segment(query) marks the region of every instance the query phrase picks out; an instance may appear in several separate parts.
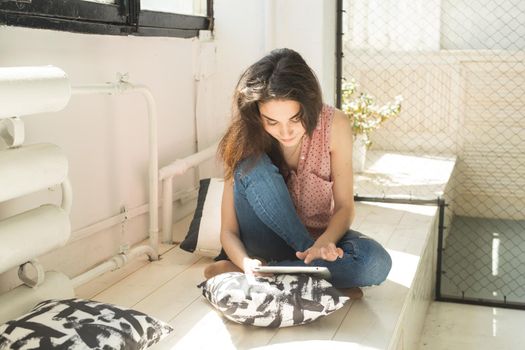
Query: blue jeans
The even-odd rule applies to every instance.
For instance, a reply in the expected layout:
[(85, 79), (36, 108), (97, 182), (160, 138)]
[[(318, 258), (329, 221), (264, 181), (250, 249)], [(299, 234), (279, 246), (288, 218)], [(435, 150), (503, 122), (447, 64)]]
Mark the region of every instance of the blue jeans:
[[(256, 160), (248, 159), (240, 163), (234, 174), (234, 203), (240, 231), (240, 237), (250, 257), (257, 257), (266, 260), (269, 265), (282, 265), (305, 266), (304, 262), (295, 256), (295, 251), (303, 251), (312, 246), (315, 242), (298, 216), (283, 177), (266, 154)], [(344, 251), (343, 257), (331, 262), (319, 259), (314, 261), (309, 265), (327, 267), (331, 274), (331, 282), (335, 287), (344, 288), (362, 286), (377, 285), (385, 280), (391, 268), (391, 258), (384, 248), (376, 241), (356, 231), (348, 230), (336, 245)]]

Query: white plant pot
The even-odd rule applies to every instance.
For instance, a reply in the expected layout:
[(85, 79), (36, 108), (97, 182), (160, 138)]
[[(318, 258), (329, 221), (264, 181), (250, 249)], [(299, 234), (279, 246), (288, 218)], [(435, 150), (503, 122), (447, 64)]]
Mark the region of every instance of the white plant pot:
[(366, 136), (362, 134), (354, 135), (353, 144), (353, 171), (358, 173), (363, 172), (365, 168), (366, 154), (367, 150), (366, 141)]

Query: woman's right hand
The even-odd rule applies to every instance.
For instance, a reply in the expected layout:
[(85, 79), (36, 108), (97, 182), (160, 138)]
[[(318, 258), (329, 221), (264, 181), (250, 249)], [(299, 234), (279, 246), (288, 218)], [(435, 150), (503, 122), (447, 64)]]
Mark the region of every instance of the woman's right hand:
[(248, 275), (252, 275), (256, 274), (253, 270), (253, 268), (258, 266), (262, 266), (262, 262), (261, 261), (257, 259), (254, 259), (247, 257), (243, 259), (243, 269), (245, 274)]
[(313, 260), (320, 259), (328, 261), (334, 261), (339, 258), (342, 258), (344, 253), (342, 249), (338, 247), (332, 242), (326, 242), (321, 239), (318, 239), (313, 246), (309, 248), (302, 252), (296, 252), (296, 256), (306, 264), (310, 264)]

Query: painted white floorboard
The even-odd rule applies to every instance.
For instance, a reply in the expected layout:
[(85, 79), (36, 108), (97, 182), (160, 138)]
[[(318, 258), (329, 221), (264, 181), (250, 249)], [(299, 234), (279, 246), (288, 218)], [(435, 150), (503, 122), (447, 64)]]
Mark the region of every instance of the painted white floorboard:
[(222, 321), (222, 316), (215, 312), (203, 298), (197, 298), (178, 314), (174, 319), (169, 322), (175, 330), (169, 336), (160, 343), (153, 347), (153, 349), (211, 349), (215, 348), (230, 349), (234, 348), (230, 339), (231, 337), (225, 328)]
[(170, 320), (174, 318), (190, 304), (196, 299), (202, 296), (201, 290), (196, 286), (204, 280), (203, 275), (203, 268), (210, 263), (210, 259), (202, 258), (196, 262), (174, 278), (165, 283), (152, 293), (133, 306), (138, 310), (156, 317), (163, 320)]
[[(76, 296), (80, 298), (90, 299), (101, 292), (125, 278), (149, 263), (148, 255), (142, 255), (130, 261), (122, 267), (113, 271), (108, 272), (76, 288), (75, 291)], [(174, 246), (169, 244), (159, 244), (159, 253), (162, 254), (174, 248)], [(145, 240), (139, 244), (147, 244), (149, 240)]]
[(132, 274), (117, 283), (110, 288), (96, 295), (94, 299), (99, 301), (117, 304), (122, 306), (131, 307), (148, 295), (152, 293), (165, 283), (178, 274), (182, 272), (199, 259), (199, 257), (181, 250), (182, 249), (175, 248), (162, 255), (160, 260), (151, 262)]
[(207, 301), (203, 298), (197, 298), (175, 318), (169, 322), (174, 327), (174, 332), (164, 341), (153, 349), (212, 349), (216, 348), (225, 349), (250, 349), (254, 347), (267, 344), (277, 331), (277, 329), (261, 328), (239, 325), (231, 322), (225, 319), (211, 307)]
[(255, 327), (250, 326), (248, 327), (234, 323), (230, 321), (225, 321), (226, 329), (231, 335), (231, 341), (237, 349), (251, 349), (263, 345), (268, 344), (275, 335), (279, 330), (278, 329), (274, 329)]
[(333, 339), (337, 341), (358, 343), (366, 349), (387, 349), (398, 321), (408, 289), (405, 287), (388, 280), (380, 286), (370, 288), (365, 290), (365, 298), (355, 303), (335, 335)]
[(75, 291), (76, 296), (80, 298), (93, 299), (94, 296), (107, 289), (114, 284), (125, 278), (149, 263), (148, 257), (145, 255), (134, 259), (121, 268), (107, 273), (87, 283), (76, 288)]
[(404, 310), (411, 301), (410, 293), (419, 261), (419, 255), (423, 253), (427, 238), (432, 230), (435, 207), (409, 206), (395, 204), (361, 203), (357, 203), (357, 212), (361, 218), (354, 223), (353, 228), (370, 236), (386, 246), (393, 259), (393, 267), (387, 281), (380, 286), (365, 288), (365, 297), (361, 300), (352, 301), (343, 308), (308, 325), (279, 329), (260, 328), (236, 324), (222, 317), (203, 297), (197, 285), (204, 280), (203, 271), (206, 265), (213, 261), (209, 258), (203, 258), (183, 251), (177, 246), (167, 246), (159, 261), (152, 262), (140, 261), (124, 267), (123, 271), (106, 274), (78, 289), (85, 295), (91, 295), (93, 299), (133, 308), (164, 320), (173, 326), (174, 332), (153, 348), (157, 349), (317, 349), (386, 349), (400, 337), (396, 332), (409, 331), (403, 320)]

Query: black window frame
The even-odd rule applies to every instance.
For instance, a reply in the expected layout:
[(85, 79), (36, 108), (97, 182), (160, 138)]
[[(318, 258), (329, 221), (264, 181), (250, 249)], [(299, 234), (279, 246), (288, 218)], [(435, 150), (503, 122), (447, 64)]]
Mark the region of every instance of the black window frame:
[(0, 25), (46, 29), (91, 34), (155, 36), (190, 38), (199, 36), (199, 30), (213, 30), (213, 0), (207, 0), (207, 12), (206, 16), (185, 15), (146, 10), (140, 10), (140, 0), (116, 0), (114, 5), (81, 0), (0, 0)]

